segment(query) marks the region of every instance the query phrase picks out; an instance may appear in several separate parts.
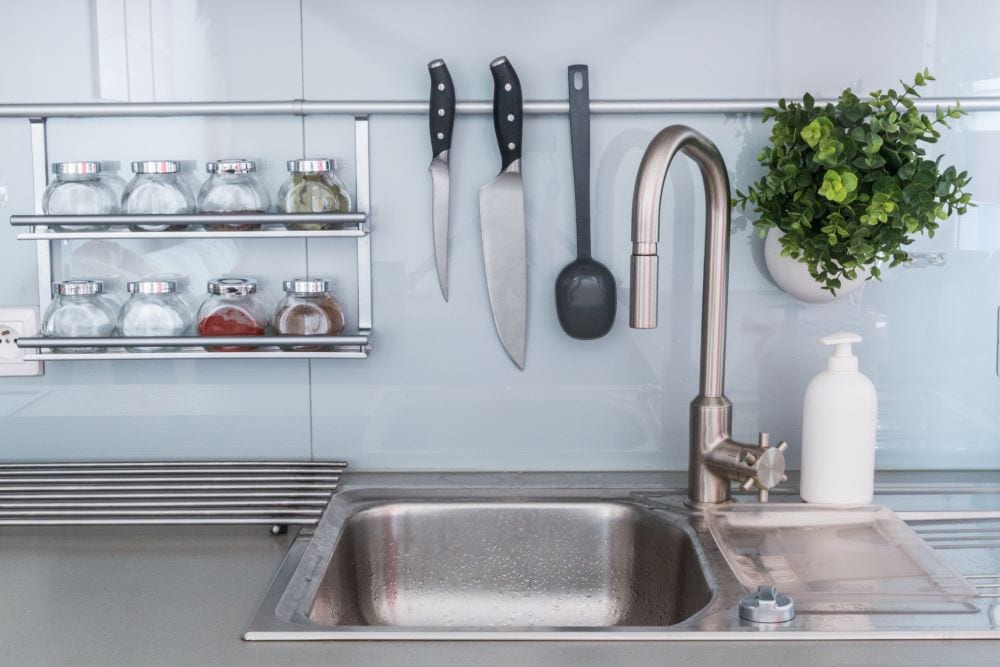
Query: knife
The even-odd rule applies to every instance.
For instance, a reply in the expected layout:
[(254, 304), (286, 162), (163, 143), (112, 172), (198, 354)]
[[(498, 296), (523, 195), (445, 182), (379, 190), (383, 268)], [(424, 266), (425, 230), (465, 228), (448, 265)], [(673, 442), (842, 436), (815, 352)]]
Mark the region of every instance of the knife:
[(527, 290), (526, 267), (526, 241), (522, 178), (521, 173), (523, 104), (520, 84), (517, 74), (506, 57), (499, 57), (490, 64), (494, 85), (493, 118), (502, 164), (499, 174), (480, 190), (480, 213), (487, 288), (496, 329), (504, 349), (519, 369), (524, 369), (526, 349)]
[(456, 99), (451, 77), (446, 65), (442, 59), (435, 59), (428, 64), (431, 81), (429, 112), (430, 136), (433, 156), (429, 167), (432, 183), (432, 209), (433, 235), (437, 275), (444, 300), (448, 302), (448, 245), (450, 184), (449, 157), (454, 119)]

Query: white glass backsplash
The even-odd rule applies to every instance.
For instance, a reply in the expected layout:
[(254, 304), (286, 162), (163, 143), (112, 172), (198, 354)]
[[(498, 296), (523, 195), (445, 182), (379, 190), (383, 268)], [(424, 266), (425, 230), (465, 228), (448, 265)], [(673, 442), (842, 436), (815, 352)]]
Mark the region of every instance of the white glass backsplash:
[[(564, 117), (530, 116), (523, 141), (529, 263), (529, 334), (526, 372), (517, 372), (497, 343), (485, 288), (478, 216), (478, 191), (500, 165), (488, 116), (459, 117), (452, 152), (451, 301), (442, 302), (435, 274), (430, 226), (429, 147), (426, 118), (378, 116), (371, 121), (375, 327), (369, 360), (66, 362), (48, 364), (44, 378), (0, 379), (0, 459), (342, 457), (360, 469), (681, 469), (687, 466), (687, 405), (696, 392), (704, 211), (700, 178), (680, 164), (671, 171), (662, 206), (660, 329), (636, 332), (627, 328), (629, 233), (633, 180), (643, 150), (657, 130), (674, 122), (695, 126), (719, 144), (737, 189), (760, 176), (755, 157), (769, 133), (757, 117), (712, 115), (593, 116), (592, 163), (594, 253), (619, 279), (619, 317), (610, 335), (593, 343), (568, 339), (557, 325), (553, 293), (554, 277), (575, 253), (568, 123)], [(101, 100), (422, 99), (428, 94), (427, 60), (446, 58), (461, 100), (490, 98), (489, 60), (507, 54), (520, 75), (526, 99), (564, 99), (567, 64), (588, 63), (594, 99), (794, 96), (888, 87), (926, 66), (938, 77), (929, 95), (1000, 95), (1000, 6), (992, 2), (842, 1), (834, 13), (824, 2), (652, 0), (557, 2), (458, 3), (444, 0), (363, 2), (207, 0), (149, 1), (65, 0), (58, 12), (34, 3), (7, 3), (0, 10), (0, 102)], [(825, 359), (817, 337), (842, 329), (862, 333), (861, 365), (880, 391), (878, 463), (881, 468), (1000, 468), (1000, 382), (996, 370), (1000, 267), (1000, 113), (976, 113), (962, 120), (937, 148), (972, 175), (977, 208), (912, 249), (942, 254), (943, 260), (886, 272), (885, 280), (831, 305), (803, 305), (773, 287), (764, 268), (761, 243), (747, 220), (736, 214), (732, 246), (727, 376), (737, 435), (747, 439), (763, 428), (790, 442), (790, 465), (797, 466), (802, 393)], [(50, 122), (50, 160), (171, 158), (203, 161), (232, 155), (259, 159), (272, 193), (284, 177), (284, 159), (303, 155), (339, 157), (353, 185), (353, 127), (350, 117), (60, 120)], [(276, 300), (279, 281), (305, 271), (337, 278), (352, 322), (356, 320), (353, 243), (335, 240), (242, 240), (230, 242), (74, 242), (61, 245), (55, 266), (64, 275), (114, 269), (125, 279), (173, 265), (192, 275), (195, 293), (208, 274), (246, 272), (264, 279)], [(5, 216), (32, 209), (27, 121), (1, 120), (0, 184), (9, 199), (0, 212), (0, 304), (32, 304), (36, 293), (33, 244), (16, 242)]]

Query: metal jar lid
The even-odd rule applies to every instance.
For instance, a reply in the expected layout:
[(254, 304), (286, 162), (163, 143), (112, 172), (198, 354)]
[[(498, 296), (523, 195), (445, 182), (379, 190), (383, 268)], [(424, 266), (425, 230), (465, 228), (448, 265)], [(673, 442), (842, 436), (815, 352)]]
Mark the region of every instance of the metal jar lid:
[(61, 281), (53, 283), (53, 295), (60, 296), (91, 296), (103, 293), (103, 282), (98, 280), (70, 279), (72, 280)]
[(325, 279), (296, 278), (292, 280), (287, 280), (283, 282), (283, 291), (290, 294), (319, 294), (328, 292), (330, 288), (330, 281)]
[(332, 171), (337, 170), (338, 164), (336, 159), (328, 158), (312, 159), (307, 159), (289, 160), (286, 164), (287, 171), (292, 172), (314, 173)]
[(253, 279), (241, 278), (217, 278), (208, 281), (207, 286), (207, 290), (210, 295), (239, 296), (248, 296), (254, 294), (257, 289), (257, 281)]
[(240, 174), (252, 173), (256, 171), (256, 165), (255, 161), (243, 159), (225, 159), (206, 163), (206, 169), (207, 173)]
[(176, 282), (172, 280), (142, 280), (138, 281), (131, 281), (127, 283), (127, 291), (131, 294), (170, 294), (176, 292), (177, 286)]
[(169, 160), (162, 161), (136, 161), (131, 163), (132, 172), (138, 174), (155, 174), (176, 173), (180, 171), (180, 162)]
[(51, 167), (52, 173), (59, 175), (96, 175), (100, 173), (101, 169), (101, 162), (84, 161), (82, 162), (66, 162), (52, 163)]

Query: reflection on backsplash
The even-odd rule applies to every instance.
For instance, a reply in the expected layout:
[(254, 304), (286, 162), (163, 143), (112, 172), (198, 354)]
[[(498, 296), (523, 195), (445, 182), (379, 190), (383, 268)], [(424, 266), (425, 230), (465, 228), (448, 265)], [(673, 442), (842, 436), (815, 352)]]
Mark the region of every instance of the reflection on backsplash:
[[(761, 175), (755, 160), (769, 133), (756, 115), (680, 115), (592, 117), (593, 251), (619, 279), (619, 317), (607, 338), (589, 342), (568, 339), (556, 323), (552, 290), (557, 272), (575, 255), (568, 121), (556, 116), (528, 117), (523, 142), (529, 266), (528, 369), (516, 372), (497, 344), (483, 277), (478, 191), (498, 169), (492, 123), (487, 116), (462, 116), (456, 124), (452, 153), (450, 302), (440, 300), (431, 244), (426, 118), (375, 115), (371, 121), (374, 312), (373, 353), (367, 361), (52, 362), (39, 379), (4, 379), (0, 398), (0, 458), (347, 458), (355, 469), (684, 469), (687, 463), (689, 402), (697, 390), (704, 198), (695, 168), (675, 165), (663, 193), (659, 330), (634, 332), (627, 327), (631, 203), (638, 160), (655, 131), (671, 123), (690, 124), (718, 143), (737, 189)], [(503, 52), (517, 63), (527, 100), (564, 97), (566, 64), (588, 62), (593, 99), (766, 97), (885, 87), (926, 65), (936, 74), (932, 96), (980, 94), (1000, 51), (990, 31), (1000, 18), (993, 2), (968, 2), (937, 12), (935, 2), (846, 0), (832, 17), (818, 1), (765, 3), (626, 0), (625, 7), (592, 0), (575, 4), (579, 29), (613, 38), (587, 41), (547, 28), (563, 18), (563, 3), (514, 0), (501, 9), (442, 1), (333, 4), (298, 0), (175, 1), (163, 10), (172, 26), (145, 56), (155, 64), (156, 85), (135, 85), (136, 99), (422, 99), (427, 95), (426, 61), (446, 57), (461, 101), (490, 97), (489, 60)], [(750, 440), (759, 429), (790, 442), (789, 462), (798, 466), (802, 395), (810, 378), (826, 364), (819, 337), (842, 329), (861, 333), (860, 364), (879, 389), (878, 465), (883, 468), (1000, 468), (1000, 380), (995, 373), (1000, 292), (1000, 113), (972, 113), (937, 148), (970, 173), (978, 208), (911, 246), (914, 260), (834, 304), (803, 305), (777, 290), (764, 267), (762, 242), (746, 217), (733, 215), (727, 375), (737, 437)], [(257, 158), (270, 193), (285, 179), (284, 159), (301, 154), (336, 155), (353, 193), (353, 118), (311, 117), (51, 120), (49, 161), (98, 158), (123, 164), (140, 155), (186, 156), (199, 162), (239, 152)], [(258, 277), (272, 304), (280, 295), (280, 280), (305, 273), (335, 278), (337, 294), (355, 294), (355, 246), (334, 239), (167, 241), (60, 241), (55, 261), (58, 275), (112, 276), (123, 293), (125, 281), (155, 274), (183, 274), (197, 303), (207, 279), (227, 273)], [(99, 36), (85, 30), (59, 32), (69, 45), (34, 25), (87, 24), (92, 2), (68, 0), (60, 14), (42, 19), (31, 2), (5, 9), (24, 28), (0, 44), (0, 101), (89, 100), (115, 87), (92, 59)], [(1, 120), (0, 180), (9, 195), (5, 213), (31, 211), (30, 150), (25, 122)], [(19, 277), (0, 284), (0, 304), (35, 302), (34, 247), (1, 225), (0, 262)], [(424, 40), (444, 13), (454, 28), (438, 42)], [(839, 43), (850, 36), (851, 51), (815, 50), (815, 43)], [(357, 326), (357, 302), (347, 302), (348, 327)], [(707, 51), (701, 26), (712, 26), (714, 51)], [(44, 60), (71, 47), (80, 59)], [(637, 68), (636, 63), (696, 63)]]

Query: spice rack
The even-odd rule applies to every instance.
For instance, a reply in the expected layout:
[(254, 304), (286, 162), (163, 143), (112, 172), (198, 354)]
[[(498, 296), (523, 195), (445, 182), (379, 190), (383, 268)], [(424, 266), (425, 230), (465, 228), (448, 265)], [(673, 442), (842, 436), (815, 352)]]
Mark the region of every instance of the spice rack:
[[(17, 340), (17, 346), (29, 350), (24, 356), (25, 361), (136, 360), (170, 359), (268, 359), (367, 358), (372, 327), (372, 286), (370, 224), (370, 162), (369, 119), (367, 114), (354, 114), (357, 213), (326, 213), (252, 214), (240, 216), (240, 223), (263, 225), (263, 229), (240, 231), (209, 231), (194, 228), (206, 225), (233, 223), (232, 215), (179, 215), (48, 216), (42, 214), (42, 200), (47, 183), (47, 114), (37, 116), (28, 115), (31, 135), (33, 185), (35, 215), (10, 215), (10, 225), (26, 229), (16, 239), (36, 242), (40, 309), (43, 313), (51, 301), (50, 287), (54, 279), (51, 242), (55, 241), (101, 239), (127, 240), (150, 239), (213, 239), (228, 238), (267, 239), (352, 238), (357, 245), (358, 331), (348, 335), (326, 336), (252, 336), (232, 337), (210, 336), (74, 338), (25, 337)], [(253, 103), (233, 103), (195, 113), (169, 113), (170, 104), (144, 104), (147, 116), (273, 114), (271, 110), (257, 110)], [(107, 105), (86, 105), (63, 115), (66, 104), (51, 115), (77, 117), (134, 115), (125, 111), (117, 114)], [(143, 224), (168, 224), (189, 229), (166, 231), (130, 231), (116, 228)], [(206, 350), (201, 346), (227, 345), (254, 348), (249, 351), (222, 352)], [(290, 223), (323, 224), (329, 229), (294, 230), (285, 228)], [(167, 351), (127, 352), (122, 347), (168, 347)], [(282, 349), (297, 345), (320, 346), (324, 349), (301, 351)], [(74, 226), (102, 227), (97, 231), (63, 231)], [(99, 348), (97, 352), (74, 352), (75, 348)]]

